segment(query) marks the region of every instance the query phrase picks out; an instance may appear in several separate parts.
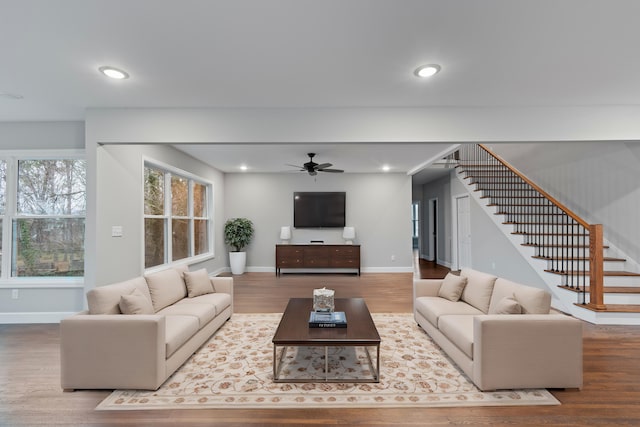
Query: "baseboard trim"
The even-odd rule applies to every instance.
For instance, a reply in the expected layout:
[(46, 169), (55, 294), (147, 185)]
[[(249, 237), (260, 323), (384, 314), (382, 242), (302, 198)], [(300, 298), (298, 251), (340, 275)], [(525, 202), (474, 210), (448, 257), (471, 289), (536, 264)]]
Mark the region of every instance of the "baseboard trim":
[(63, 319), (75, 314), (75, 312), (17, 312), (13, 313), (0, 313), (0, 324), (45, 324), (58, 323)]
[[(360, 269), (362, 273), (413, 273), (413, 267), (365, 267)], [(301, 269), (283, 270), (283, 272), (300, 272), (329, 273), (333, 272), (342, 273), (350, 273), (354, 272), (354, 269)], [(245, 272), (258, 273), (271, 273), (275, 274), (276, 271), (274, 267), (247, 267)], [(231, 273), (230, 267), (225, 267), (214, 271), (216, 272), (211, 273), (212, 276), (218, 275), (222, 273)]]

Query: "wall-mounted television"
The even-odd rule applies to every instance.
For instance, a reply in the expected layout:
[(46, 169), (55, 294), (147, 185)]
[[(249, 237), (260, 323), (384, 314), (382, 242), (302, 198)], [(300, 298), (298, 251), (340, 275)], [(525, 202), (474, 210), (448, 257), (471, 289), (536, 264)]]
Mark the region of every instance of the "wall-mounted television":
[(336, 228), (345, 226), (345, 210), (346, 192), (294, 192), (294, 228)]

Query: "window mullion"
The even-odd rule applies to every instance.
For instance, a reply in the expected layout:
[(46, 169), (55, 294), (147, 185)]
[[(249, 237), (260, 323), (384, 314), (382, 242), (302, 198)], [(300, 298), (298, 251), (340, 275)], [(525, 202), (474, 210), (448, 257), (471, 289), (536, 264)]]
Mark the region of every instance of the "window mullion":
[(173, 210), (172, 199), (171, 172), (165, 172), (164, 176), (165, 178), (165, 217), (167, 218), (165, 222), (166, 237), (165, 240), (165, 252), (166, 256), (165, 263), (171, 263), (173, 259), (172, 242), (172, 228)]

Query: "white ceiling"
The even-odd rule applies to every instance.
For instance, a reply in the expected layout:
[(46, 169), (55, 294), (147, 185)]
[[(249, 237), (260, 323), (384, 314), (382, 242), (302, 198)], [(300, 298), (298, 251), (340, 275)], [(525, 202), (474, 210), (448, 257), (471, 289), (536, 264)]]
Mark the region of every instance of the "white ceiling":
[[(242, 107), (275, 108), (338, 107), (491, 107), (640, 105), (640, 57), (637, 53), (640, 36), (640, 1), (634, 0), (401, 0), (208, 0), (0, 0), (0, 93), (18, 95), (21, 99), (0, 95), (0, 121), (83, 120), (86, 108), (166, 107)], [(367, 158), (369, 172), (381, 162), (398, 164), (399, 170), (413, 168), (434, 150), (380, 146), (370, 148), (332, 146), (314, 147), (319, 159), (349, 171), (366, 170), (362, 164)], [(248, 164), (259, 158), (267, 171), (287, 163), (302, 164), (311, 148), (273, 145), (250, 158), (244, 151)], [(220, 146), (213, 156), (224, 171), (243, 159), (241, 153), (228, 147)], [(132, 78), (120, 82), (104, 78), (96, 69), (105, 64), (128, 70)], [(423, 63), (440, 63), (442, 72), (427, 81), (416, 79), (412, 71)], [(180, 147), (204, 159), (202, 147)]]

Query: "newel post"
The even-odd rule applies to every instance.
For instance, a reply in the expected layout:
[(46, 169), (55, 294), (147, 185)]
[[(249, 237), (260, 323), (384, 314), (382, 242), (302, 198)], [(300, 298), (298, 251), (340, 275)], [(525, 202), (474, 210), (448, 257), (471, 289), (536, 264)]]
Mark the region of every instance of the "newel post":
[(603, 279), (604, 275), (603, 260), (603, 226), (600, 224), (592, 224), (589, 228), (590, 241), (589, 244), (590, 281), (589, 285), (590, 295), (590, 301), (589, 305), (596, 309), (605, 309), (604, 298), (604, 289)]

